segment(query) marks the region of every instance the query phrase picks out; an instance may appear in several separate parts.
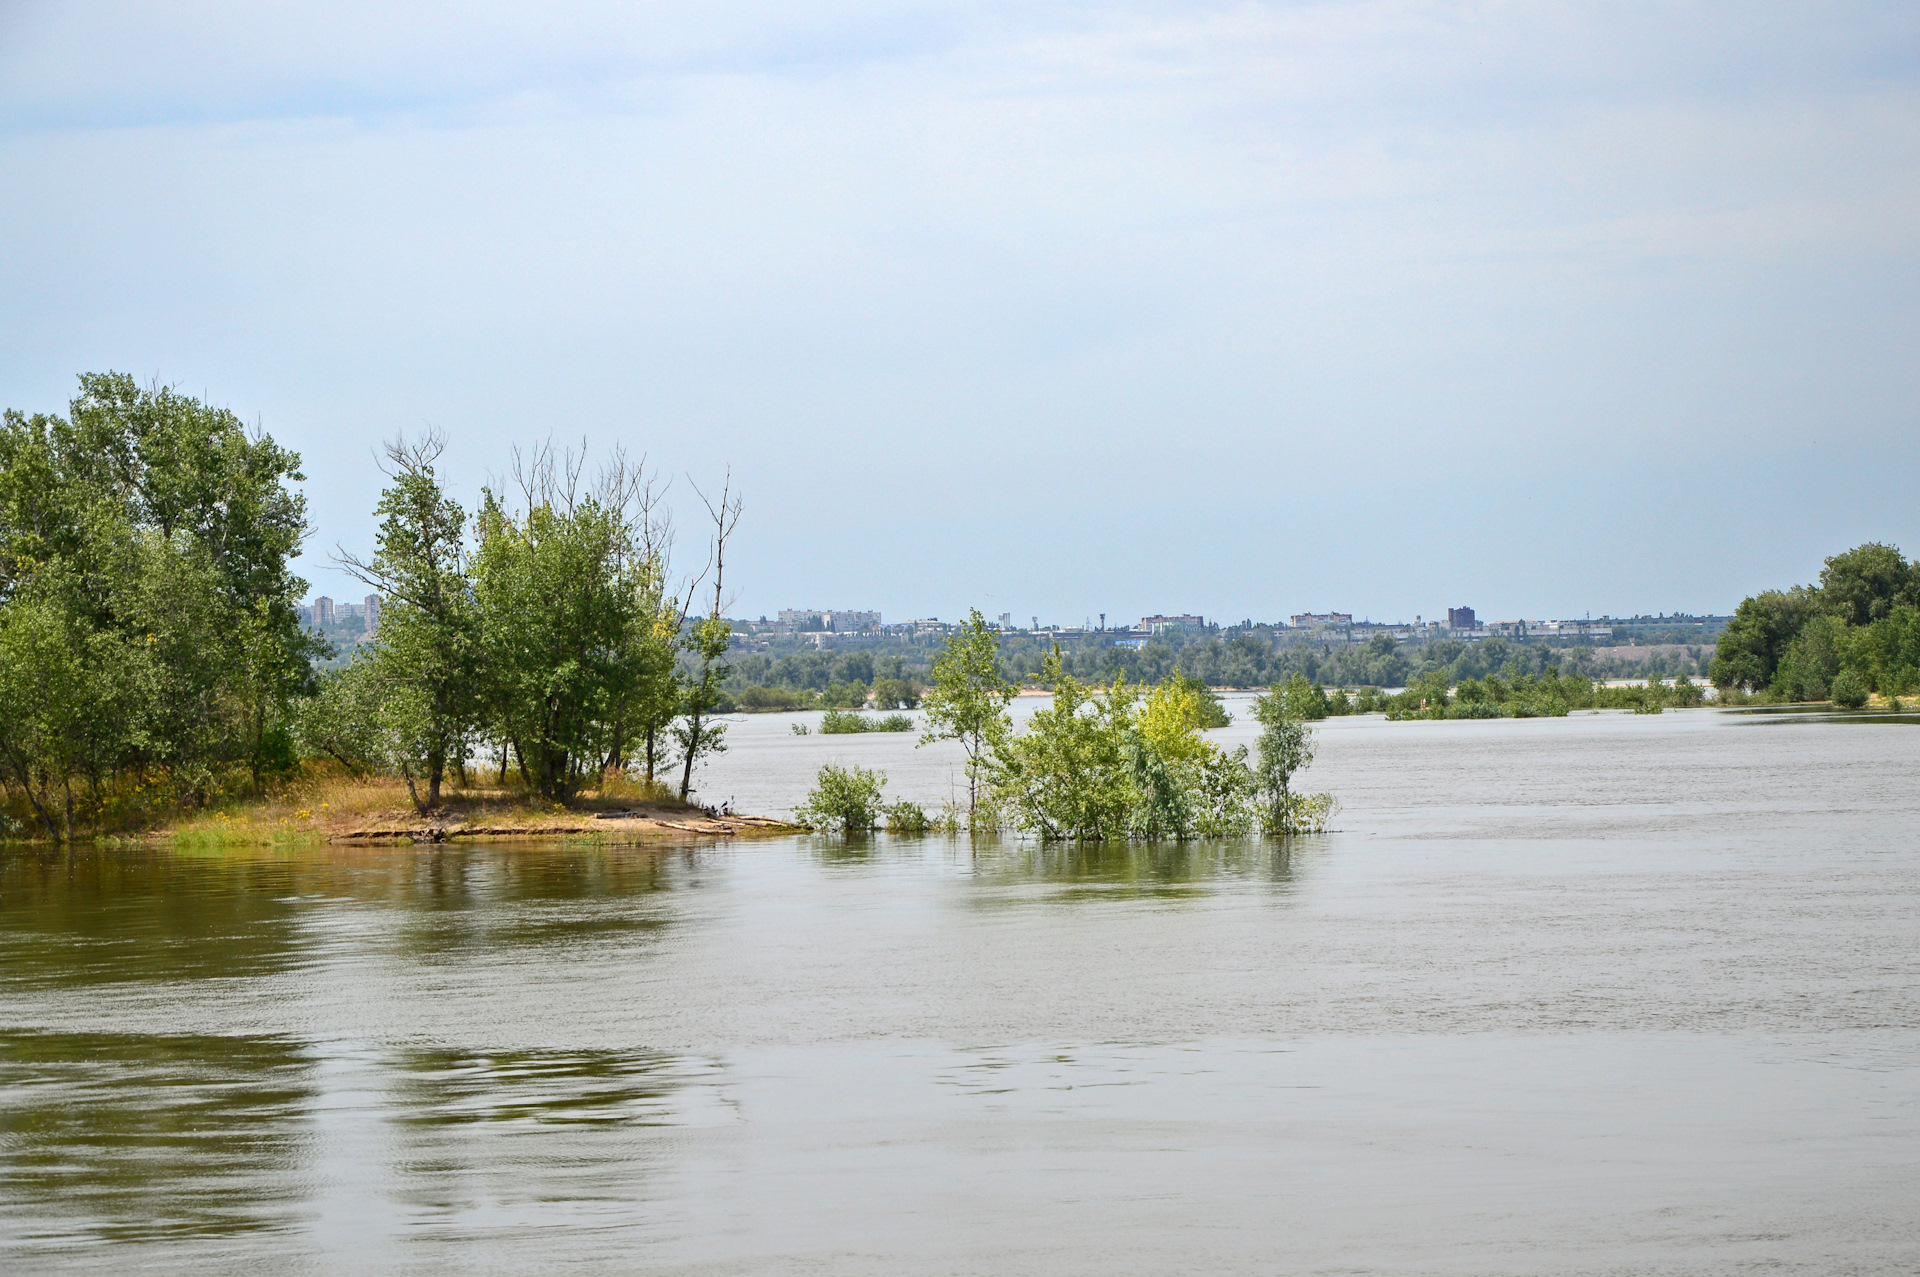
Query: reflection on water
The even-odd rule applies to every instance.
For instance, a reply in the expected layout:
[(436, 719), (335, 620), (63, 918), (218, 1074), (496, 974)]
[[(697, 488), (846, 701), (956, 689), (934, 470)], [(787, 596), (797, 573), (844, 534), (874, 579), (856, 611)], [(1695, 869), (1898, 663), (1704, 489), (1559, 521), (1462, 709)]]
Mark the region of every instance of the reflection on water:
[(1818, 723), (1920, 725), (1920, 714), (1907, 710), (1872, 709), (1842, 710), (1827, 705), (1786, 705), (1744, 708), (1726, 711), (1751, 723), (1779, 724), (1788, 723), (1801, 724)]
[(560, 1225), (584, 1229), (643, 1228), (650, 1185), (664, 1160), (656, 1129), (697, 1125), (728, 1117), (724, 1101), (697, 1102), (717, 1070), (688, 1059), (655, 1052), (525, 1051), (476, 1052), (450, 1049), (423, 1049), (392, 1053), (380, 1063), (387, 1085), (382, 1107), (391, 1126), (392, 1201), (406, 1211), (406, 1231), (414, 1242), (450, 1242), (529, 1230), (536, 1235)]
[(145, 1035), (16, 1033), (0, 1037), (0, 1214), (5, 1234), (29, 1251), (101, 1240), (131, 1242), (295, 1229), (302, 1222), (306, 1192), (303, 1178), (315, 1093), (311, 1064), (298, 1045), (276, 1040)]
[(1277, 839), (1254, 838), (1157, 844), (1117, 842), (1044, 844), (1014, 839), (985, 845), (975, 852), (975, 869), (984, 881), (1001, 885), (1050, 884), (1089, 889), (1107, 889), (1177, 895), (1190, 888), (1200, 895), (1236, 882), (1291, 883), (1296, 859), (1310, 857), (1316, 847), (1324, 845), (1324, 836)]
[(1449, 724), (1329, 723), (1314, 782), (1342, 795), (1342, 830), (1301, 840), (1047, 846), (1015, 839), (812, 837), (700, 848), (548, 846), (316, 849), (211, 857), (131, 848), (65, 858), (0, 852), (0, 1268), (353, 1271), (584, 1268), (701, 1272), (1622, 1271), (1915, 1271), (1920, 1168), (1920, 733), (1860, 732), (1799, 715), (1797, 731), (1741, 731), (1737, 715), (1678, 714)]
[(411, 908), (397, 943), (424, 962), (459, 962), (477, 954), (496, 955), (518, 949), (591, 943), (599, 939), (641, 939), (665, 924), (662, 911), (647, 907), (646, 896), (671, 889), (677, 867), (670, 858), (654, 852), (563, 845), (526, 857), (501, 856), (486, 848), (449, 848), (422, 855), (404, 884)]
[(82, 854), (71, 860), (38, 852), (0, 852), (0, 972), (9, 980), (42, 976), (70, 984), (264, 975), (287, 970), (302, 962), (292, 925), (300, 909), (298, 872), (291, 863), (249, 858), (234, 863), (141, 853)]
[(370, 1052), (352, 1045), (251, 1038), (19, 1033), (0, 1039), (0, 1211), (8, 1251), (37, 1263), (87, 1254), (99, 1243), (159, 1245), (207, 1263), (236, 1253), (234, 1239), (253, 1234), (307, 1237), (339, 1252), (377, 1254), (383, 1245), (548, 1230), (560, 1216), (579, 1226), (636, 1226), (651, 1168), (661, 1161), (657, 1131), (729, 1123), (732, 1109), (714, 1093), (715, 1065), (657, 1052), (401, 1049)]
[(910, 870), (931, 857), (941, 859), (983, 884), (998, 886), (1106, 887), (1152, 891), (1188, 887), (1216, 890), (1241, 882), (1287, 883), (1293, 878), (1296, 857), (1309, 858), (1326, 843), (1325, 835), (1154, 843), (1116, 841), (1048, 844), (1010, 836), (933, 836), (860, 835), (811, 837), (805, 840), (813, 859), (824, 868), (880, 869), (892, 864)]
[(393, 1096), (398, 1120), (413, 1126), (461, 1126), (474, 1123), (509, 1124), (521, 1133), (555, 1125), (662, 1124), (673, 1115), (667, 1101), (676, 1082), (676, 1058), (658, 1053), (556, 1052), (505, 1052), (484, 1054), (451, 1050), (418, 1050), (397, 1054), (391, 1061), (401, 1076)]

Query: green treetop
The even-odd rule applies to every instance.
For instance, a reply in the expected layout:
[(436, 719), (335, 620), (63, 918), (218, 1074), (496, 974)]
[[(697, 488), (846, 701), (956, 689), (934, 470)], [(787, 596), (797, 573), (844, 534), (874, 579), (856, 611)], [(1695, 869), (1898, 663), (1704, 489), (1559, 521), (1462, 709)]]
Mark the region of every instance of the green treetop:
[(966, 751), (969, 790), (968, 811), (970, 820), (976, 813), (983, 767), (992, 748), (1004, 739), (1012, 722), (1006, 708), (1018, 689), (1000, 674), (997, 633), (976, 608), (931, 664), (933, 685), (922, 698), (928, 729), (920, 744), (957, 739)]

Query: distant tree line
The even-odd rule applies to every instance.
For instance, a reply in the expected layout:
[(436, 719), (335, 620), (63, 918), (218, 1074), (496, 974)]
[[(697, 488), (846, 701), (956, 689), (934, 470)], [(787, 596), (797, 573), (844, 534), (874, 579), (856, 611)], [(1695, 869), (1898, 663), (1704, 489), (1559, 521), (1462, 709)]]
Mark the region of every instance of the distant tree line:
[(483, 761), (543, 797), (563, 800), (612, 769), (631, 769), (687, 797), (698, 760), (725, 747), (720, 709), (731, 630), (723, 616), (726, 551), (741, 508), (729, 488), (705, 504), (713, 526), (702, 568), (672, 584), (672, 528), (652, 479), (616, 452), (590, 481), (580, 459), (542, 447), (514, 458), (510, 491), (487, 489), (471, 514), (448, 496), (435, 471), (440, 438), (390, 445), (375, 553), (339, 561), (387, 600), (378, 634), (339, 669), (317, 672), (332, 650), (298, 618), (305, 583), (288, 568), (307, 531), (298, 457), (225, 410), (121, 374), (85, 375), (65, 417), (8, 411), (0, 423), (0, 801), (22, 804), (49, 837), (71, 840), (76, 823), (123, 826), (165, 809), (204, 807), (227, 793), (260, 792), (313, 760), (330, 759), (354, 774), (399, 776), (423, 813), (437, 805), (449, 776), (464, 780)]
[[(1489, 677), (1542, 677), (1550, 670), (1594, 679), (1705, 676), (1712, 650), (1698, 645), (1658, 653), (1639, 661), (1597, 656), (1591, 644), (1558, 645), (1496, 637), (1469, 643), (1445, 638), (1423, 644), (1401, 643), (1382, 633), (1357, 646), (1256, 628), (1221, 635), (1166, 635), (1135, 648), (1098, 635), (1058, 643), (1062, 671), (1084, 682), (1155, 684), (1177, 675), (1214, 688), (1261, 688), (1298, 676), (1327, 686), (1400, 688), (1439, 672), (1452, 683)], [(929, 681), (938, 643), (881, 653), (864, 649), (768, 651), (737, 656), (726, 693), (741, 709), (851, 708), (872, 700), (879, 708), (912, 708), (911, 698)], [(997, 634), (1003, 674), (1023, 686), (1047, 686), (1046, 664), (1057, 645), (1049, 636)]]
[[(1138, 648), (1120, 647), (1092, 638), (1062, 652), (1067, 671), (1082, 679), (1106, 681), (1121, 675), (1134, 682), (1155, 683), (1177, 672), (1213, 687), (1259, 688), (1285, 682), (1295, 675), (1330, 686), (1404, 687), (1423, 676), (1443, 672), (1451, 682), (1491, 675), (1541, 676), (1551, 669), (1602, 678), (1705, 674), (1706, 650), (1660, 654), (1646, 663), (1597, 658), (1589, 645), (1560, 646), (1495, 637), (1471, 642), (1441, 638), (1424, 644), (1401, 643), (1384, 633), (1355, 645), (1256, 629), (1215, 636), (1150, 641)], [(1004, 650), (1010, 675), (1022, 681), (1040, 681), (1049, 645), (1025, 638), (1009, 639)]]
[(1864, 705), (1874, 691), (1893, 697), (1920, 693), (1920, 563), (1910, 562), (1894, 546), (1870, 542), (1827, 559), (1817, 585), (1766, 591), (1743, 600), (1718, 642), (1711, 666), (1713, 683), (1784, 702), (1831, 701), (1848, 706)]

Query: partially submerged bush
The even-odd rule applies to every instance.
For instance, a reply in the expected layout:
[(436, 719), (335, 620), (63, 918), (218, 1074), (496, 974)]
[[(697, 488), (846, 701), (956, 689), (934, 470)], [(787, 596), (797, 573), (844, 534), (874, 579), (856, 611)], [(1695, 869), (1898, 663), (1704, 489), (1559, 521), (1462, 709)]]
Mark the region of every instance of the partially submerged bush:
[(883, 716), (871, 716), (863, 712), (833, 709), (824, 714), (819, 730), (824, 734), (843, 734), (873, 732), (908, 732), (914, 730), (914, 721), (910, 715), (896, 713)]
[(847, 768), (827, 763), (818, 773), (815, 787), (794, 814), (796, 822), (812, 829), (847, 833), (869, 831), (877, 825), (883, 810), (884, 773), (856, 766)]
[(1054, 702), (1030, 716), (1025, 731), (995, 743), (990, 761), (989, 805), (1012, 825), (1045, 839), (1177, 839), (1236, 836), (1257, 827), (1281, 834), (1322, 827), (1332, 800), (1292, 794), (1291, 777), (1312, 761), (1311, 729), (1291, 712), (1290, 701), (1312, 692), (1306, 706), (1324, 716), (1326, 699), (1309, 684), (1276, 688), (1256, 702), (1255, 713), (1266, 726), (1255, 765), (1244, 746), (1229, 752), (1198, 735), (1207, 710), (1193, 687), (1177, 679), (1144, 692), (1119, 680), (1103, 688), (1089, 688), (1065, 673), (1057, 649), (1046, 665)]
[(1331, 713), (1331, 705), (1321, 684), (1309, 682), (1302, 674), (1294, 673), (1284, 685), (1276, 686), (1269, 694), (1280, 698), (1288, 715), (1300, 721), (1316, 721), (1324, 719)]
[(925, 833), (933, 823), (924, 809), (918, 804), (908, 800), (901, 800), (885, 806), (885, 825), (890, 832), (903, 833)]

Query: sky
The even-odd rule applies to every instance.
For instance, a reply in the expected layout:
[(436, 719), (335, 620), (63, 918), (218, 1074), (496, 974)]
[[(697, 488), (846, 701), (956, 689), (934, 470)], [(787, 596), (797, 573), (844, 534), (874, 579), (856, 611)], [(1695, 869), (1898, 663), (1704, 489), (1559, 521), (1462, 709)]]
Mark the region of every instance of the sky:
[(729, 566), (735, 616), (799, 607), (880, 609), (888, 621), (982, 610), (1051, 623), (1193, 611), (1228, 621), (1330, 610), (1401, 620), (1465, 604), (1492, 618), (1730, 610), (1746, 593), (1815, 578), (1825, 556), (1869, 539), (1920, 547), (1920, 4), (1555, 3), (1374, 0), (1357, 3), (564, 3), (0, 3), (0, 407), (61, 412), (81, 371), (124, 370), (224, 404), (303, 456), (312, 533), (299, 567), (319, 593), (358, 594), (329, 559), (371, 545), (380, 441), (434, 427), (451, 442), (441, 472), (465, 502), (507, 470), (514, 445), (624, 446), (670, 483), (684, 561), (700, 559), (700, 489), (731, 479), (746, 508)]

